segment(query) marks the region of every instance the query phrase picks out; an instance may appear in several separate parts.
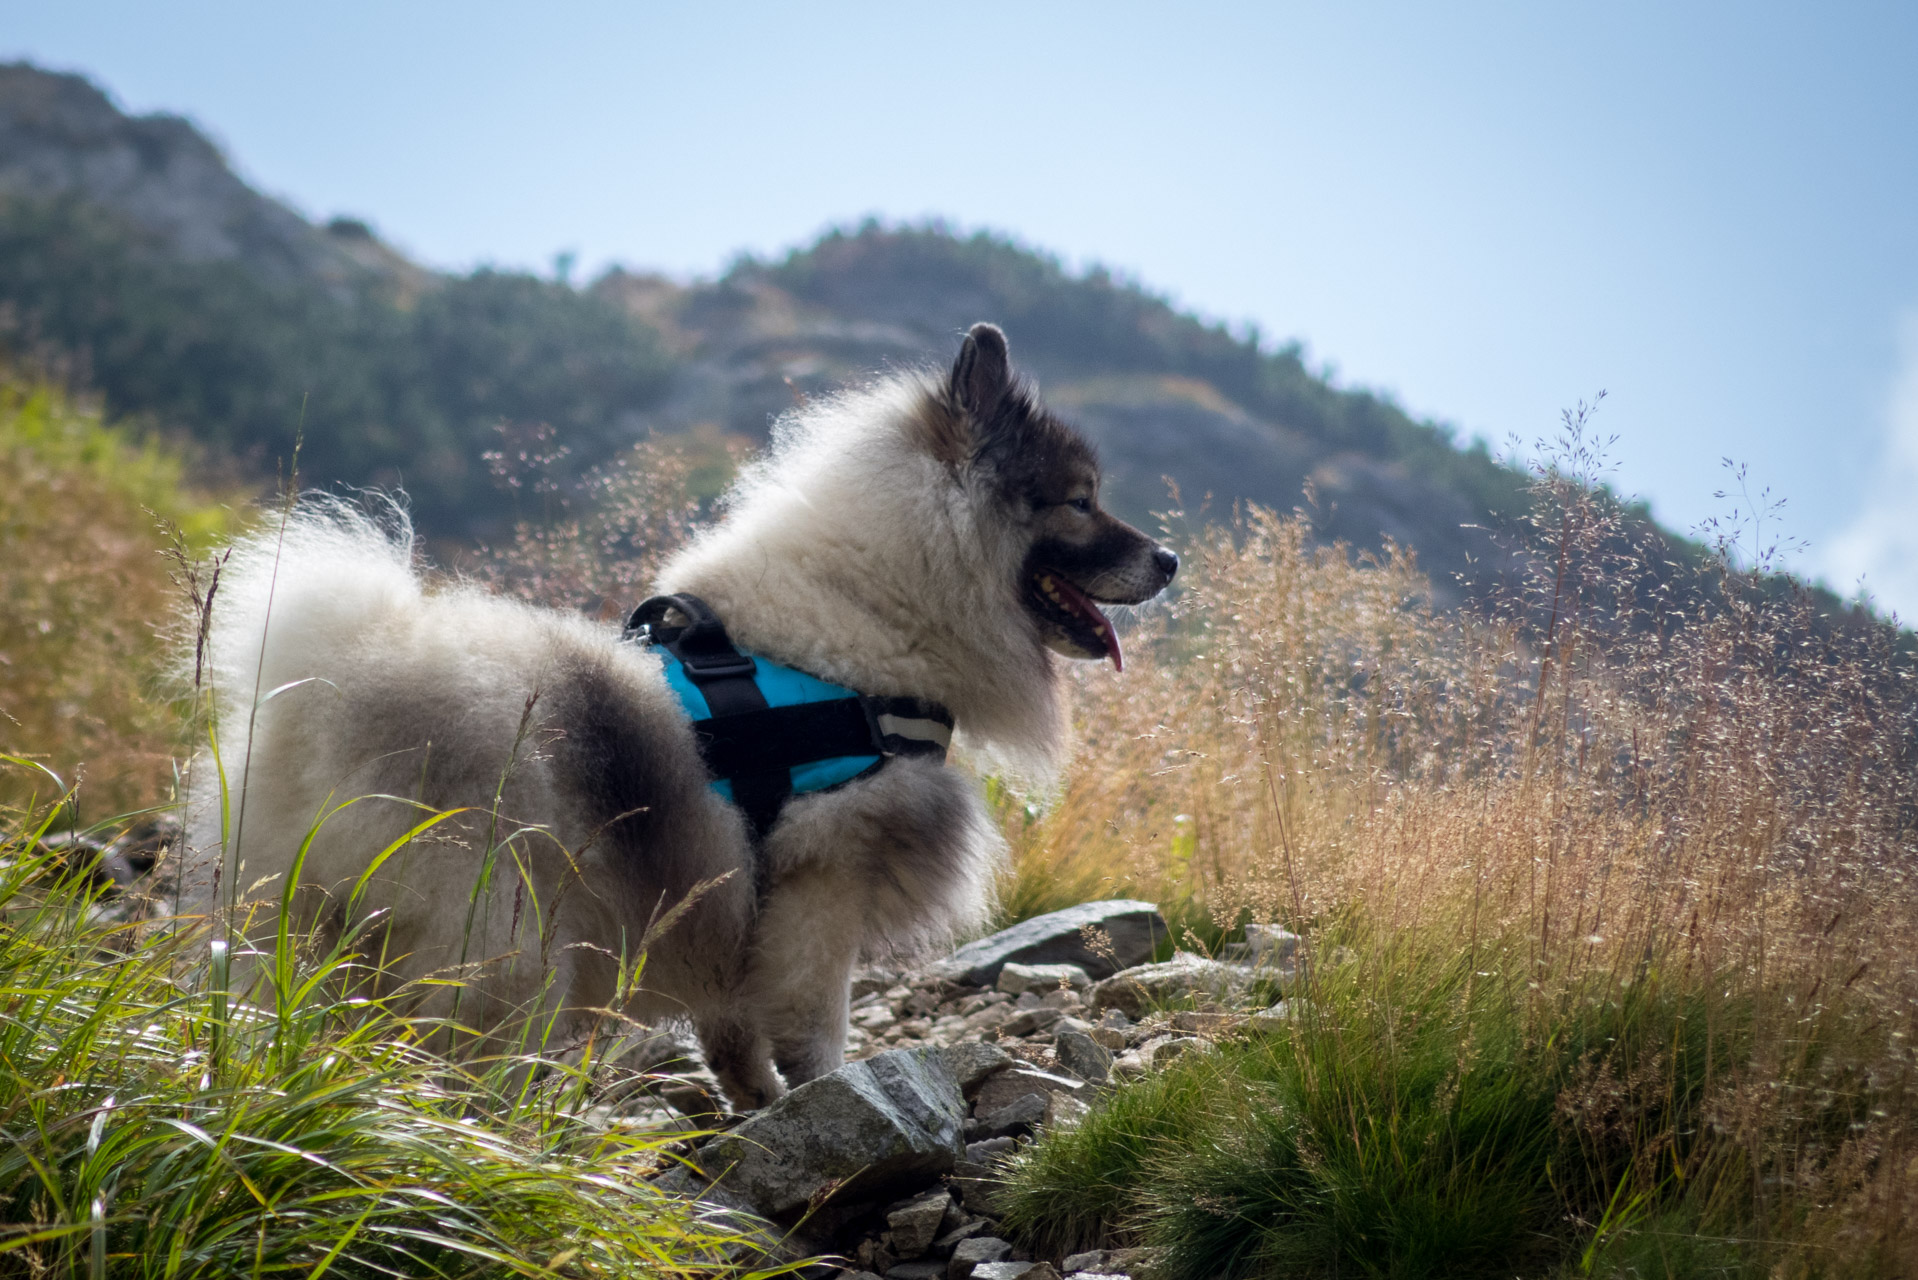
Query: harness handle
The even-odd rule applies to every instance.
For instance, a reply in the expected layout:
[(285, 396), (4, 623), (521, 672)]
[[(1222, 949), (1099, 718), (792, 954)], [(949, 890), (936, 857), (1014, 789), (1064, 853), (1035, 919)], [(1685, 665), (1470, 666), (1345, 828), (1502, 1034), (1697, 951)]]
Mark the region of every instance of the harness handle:
[[(680, 661), (689, 679), (701, 686), (713, 681), (752, 676), (756, 670), (755, 660), (736, 649), (719, 618), (703, 600), (686, 592), (652, 597), (635, 608), (624, 629), (628, 637), (639, 635), (670, 649)], [(684, 627), (661, 626), (670, 612), (677, 612), (689, 620)]]

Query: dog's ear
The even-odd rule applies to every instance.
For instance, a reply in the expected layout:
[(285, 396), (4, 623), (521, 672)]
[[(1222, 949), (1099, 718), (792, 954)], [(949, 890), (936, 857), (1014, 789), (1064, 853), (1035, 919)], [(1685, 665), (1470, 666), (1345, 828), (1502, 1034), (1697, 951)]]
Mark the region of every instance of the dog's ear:
[(974, 324), (963, 341), (950, 375), (950, 391), (955, 403), (979, 419), (989, 417), (1011, 389), (1013, 381), (1007, 343), (1003, 333), (995, 324), (983, 323)]

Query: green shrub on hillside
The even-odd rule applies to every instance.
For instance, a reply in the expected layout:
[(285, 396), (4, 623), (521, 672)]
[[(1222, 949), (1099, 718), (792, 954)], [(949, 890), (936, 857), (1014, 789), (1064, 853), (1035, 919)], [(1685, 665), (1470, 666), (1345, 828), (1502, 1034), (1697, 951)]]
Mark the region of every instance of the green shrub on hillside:
[[(162, 652), (157, 632), (176, 612), (175, 593), (162, 552), (169, 541), (159, 522), (170, 522), (192, 546), (203, 547), (229, 528), (230, 513), (184, 485), (182, 458), (152, 441), (139, 442), (104, 422), (99, 411), (42, 382), (0, 372), (0, 545), (0, 751), (40, 758), (70, 783), (83, 774), (89, 812), (118, 812), (160, 803), (170, 791), (173, 759), (182, 749), (180, 723), (160, 686)], [(0, 800), (22, 798), (33, 781), (16, 771), (0, 777)]]

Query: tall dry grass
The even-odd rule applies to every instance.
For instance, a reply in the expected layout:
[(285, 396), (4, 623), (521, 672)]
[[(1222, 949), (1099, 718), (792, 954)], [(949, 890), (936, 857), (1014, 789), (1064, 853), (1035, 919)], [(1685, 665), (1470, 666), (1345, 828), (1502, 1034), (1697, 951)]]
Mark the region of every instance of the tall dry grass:
[[(1077, 701), (1084, 745), (1060, 796), (1045, 814), (1006, 807), (1016, 860), (1008, 900), (1029, 910), (1095, 888), (1159, 899), (1202, 946), (1248, 919), (1283, 921), (1303, 934), (1311, 979), (1292, 1070), (1303, 1093), (1351, 1117), (1353, 1146), (1379, 1095), (1351, 1085), (1351, 1070), (1396, 1084), (1420, 1028), (1445, 1021), (1460, 1064), (1438, 1096), (1453, 1099), (1492, 1036), (1485, 1019), (1509, 1019), (1514, 1055), (1548, 1077), (1551, 1124), (1582, 1160), (1546, 1143), (1564, 1239), (1581, 1241), (1586, 1270), (1645, 1245), (1678, 1204), (1690, 1231), (1721, 1231), (1741, 1263), (1780, 1274), (1918, 1274), (1918, 1247), (1904, 1223), (1918, 1208), (1918, 1114), (1909, 1044), (1918, 1030), (1918, 686), (1894, 630), (1854, 617), (1820, 618), (1814, 596), (1778, 585), (1748, 519), (1723, 526), (1706, 578), (1684, 573), (1600, 485), (1604, 455), (1575, 414), (1552, 462), (1535, 475), (1527, 579), (1463, 615), (1436, 615), (1412, 557), (1393, 549), (1373, 558), (1312, 545), (1306, 520), (1256, 509), (1188, 539), (1184, 593), (1174, 608), (1144, 621), (1125, 679), (1085, 672)], [(1125, 1231), (1190, 1244), (1166, 1215), (1133, 1202)], [(1598, 1024), (1612, 1029), (1567, 1057), (1563, 1046)]]

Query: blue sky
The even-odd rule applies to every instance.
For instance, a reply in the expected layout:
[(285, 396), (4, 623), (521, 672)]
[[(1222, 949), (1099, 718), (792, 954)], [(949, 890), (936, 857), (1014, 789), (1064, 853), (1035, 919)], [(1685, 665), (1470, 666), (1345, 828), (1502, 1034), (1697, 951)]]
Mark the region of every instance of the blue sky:
[(1734, 458), (1789, 502), (1782, 532), (1809, 541), (1797, 567), (1918, 618), (1918, 35), (1918, 6), (1737, 4), (1284, 5), (970, 4), (652, 5), (42, 3), (0, 2), (0, 54), (90, 73), (131, 110), (185, 113), (215, 135), (249, 178), (311, 215), (361, 214), (404, 249), (435, 265), (512, 264), (550, 270), (556, 252), (577, 252), (583, 274), (614, 262), (710, 276), (741, 250), (769, 254), (866, 214), (1002, 229), (1078, 264), (1103, 262), (1202, 313), (1305, 342), (1312, 362), (1495, 444), (1549, 434), (1561, 408), (1606, 389), (1601, 427), (1619, 435), (1617, 483), (1682, 530), (1725, 508), (1721, 459)]

